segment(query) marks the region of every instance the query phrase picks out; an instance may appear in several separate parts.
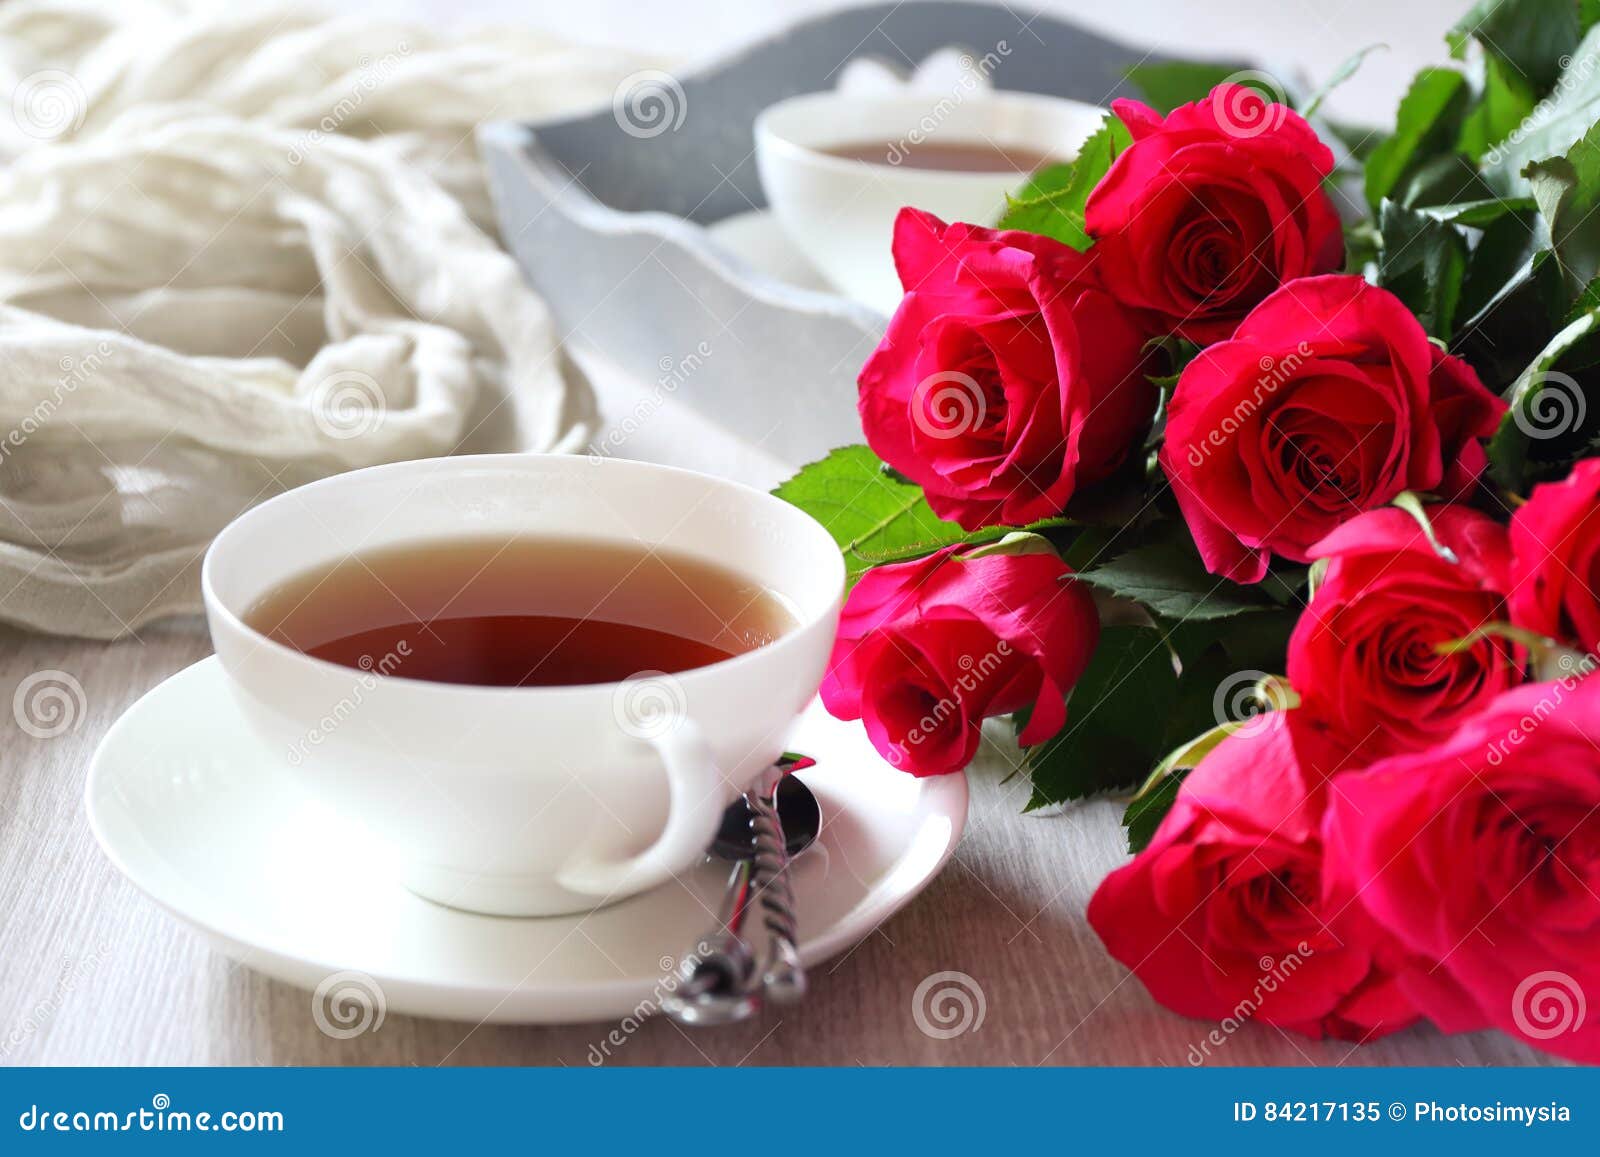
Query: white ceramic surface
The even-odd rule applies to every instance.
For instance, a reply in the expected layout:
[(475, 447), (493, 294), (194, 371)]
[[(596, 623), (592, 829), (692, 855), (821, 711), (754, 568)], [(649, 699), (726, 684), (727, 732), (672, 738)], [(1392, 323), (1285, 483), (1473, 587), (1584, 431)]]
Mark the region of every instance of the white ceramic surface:
[[(297, 488), (255, 507), (224, 529), (207, 553), (201, 584), (214, 646), (244, 715), (274, 759), (347, 818), (375, 830), (403, 857), (406, 883), (421, 895), (459, 907), (505, 915), (546, 915), (587, 910), (652, 887), (696, 862), (726, 807), (781, 752), (791, 723), (816, 693), (833, 637), (844, 582), (841, 556), (825, 529), (798, 509), (761, 491), (689, 471), (600, 456), (494, 455), (404, 462), (347, 473)], [(787, 601), (799, 625), (765, 646), (707, 667), (633, 683), (495, 689), (405, 679), (403, 657), (374, 655), (370, 672), (328, 663), (269, 640), (242, 619), (266, 593), (306, 571), (364, 552), (417, 540), (542, 535), (640, 544), (726, 565)], [(587, 614), (593, 607), (572, 606), (561, 613)]]
[[(1071, 159), (1104, 119), (1105, 109), (1039, 94), (979, 91), (962, 99), (923, 92), (871, 95), (842, 92), (813, 93), (783, 101), (765, 110), (754, 123), (756, 154), (762, 185), (774, 213), (795, 244), (839, 291), (884, 313), (892, 312), (902, 295), (890, 252), (893, 220), (902, 206), (913, 205), (947, 220), (992, 224), (1003, 210), (1006, 196), (1026, 180), (1022, 174), (937, 171), (914, 167), (919, 143), (984, 143), (1043, 152), (1055, 159)], [(821, 149), (879, 141), (886, 144), (883, 164), (831, 156)]]
[[(87, 818), (106, 855), (134, 884), (249, 967), (312, 990), (339, 974), (393, 1012), (476, 1021), (557, 1023), (602, 1020), (651, 1009), (675, 983), (669, 974), (713, 919), (726, 868), (705, 861), (651, 891), (587, 915), (516, 920), (478, 915), (424, 901), (395, 881), (395, 865), (380, 841), (363, 824), (343, 818), (289, 777), (247, 727), (214, 657), (176, 674), (140, 699), (109, 731), (92, 760), (86, 793)], [(967, 812), (967, 784), (961, 775), (919, 780), (892, 769), (875, 754), (859, 725), (832, 720), (814, 703), (798, 726), (791, 745), (820, 761), (801, 775), (819, 799), (825, 823), (816, 845), (793, 864), (804, 961), (814, 965), (854, 943), (914, 897), (945, 863), (961, 835)]]

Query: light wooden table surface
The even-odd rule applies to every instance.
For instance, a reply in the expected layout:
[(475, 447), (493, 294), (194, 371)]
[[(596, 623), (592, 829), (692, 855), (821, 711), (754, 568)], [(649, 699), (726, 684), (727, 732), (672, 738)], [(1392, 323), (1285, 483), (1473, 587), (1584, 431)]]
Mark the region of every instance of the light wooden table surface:
[[(33, 739), (0, 709), (0, 1064), (488, 1064), (585, 1066), (613, 1024), (553, 1028), (486, 1026), (387, 1016), (378, 1030), (347, 1040), (330, 1039), (315, 1025), (310, 994), (233, 964), (123, 880), (94, 843), (81, 804), (87, 761), (99, 738), (136, 697), (211, 651), (199, 620), (176, 620), (112, 644), (0, 632), (0, 705), (9, 704), (18, 682), (41, 669), (66, 670), (83, 685), (86, 706), (70, 731), (51, 739)], [(920, 1064), (933, 1065), (1142, 1064), (1183, 1066), (1212, 1027), (1162, 1010), (1103, 950), (1083, 914), (1096, 883), (1125, 856), (1116, 805), (1099, 801), (1049, 816), (1023, 816), (1026, 789), (1020, 779), (1004, 784), (1008, 756), (995, 746), (969, 772), (973, 800), (966, 833), (953, 861), (927, 891), (848, 954), (816, 971), (813, 994), (801, 1005), (737, 1027), (689, 1032), (658, 1017), (611, 1049), (608, 1064)], [(1448, 1038), (1421, 1028), (1358, 1049), (1340, 1042), (1312, 1042), (1252, 1023), (1212, 1050), (1211, 1064), (1540, 1064), (1546, 1058), (1493, 1033)], [(658, 413), (627, 447), (636, 457), (691, 464), (769, 486), (788, 469), (758, 450), (737, 444), (692, 414), (671, 408)], [(924, 1034), (913, 1017), (913, 993), (924, 978), (941, 971), (965, 972), (983, 993), (982, 1026), (946, 1040)], [(586, 359), (608, 413), (628, 413), (634, 387), (593, 357)]]

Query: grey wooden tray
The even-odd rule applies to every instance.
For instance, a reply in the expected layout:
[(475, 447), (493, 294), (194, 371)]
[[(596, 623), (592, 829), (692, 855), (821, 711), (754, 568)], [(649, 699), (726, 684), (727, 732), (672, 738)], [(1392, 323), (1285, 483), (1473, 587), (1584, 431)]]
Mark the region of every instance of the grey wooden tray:
[(593, 345), (633, 375), (657, 382), (737, 435), (795, 463), (819, 457), (835, 445), (860, 440), (854, 377), (882, 333), (884, 317), (841, 296), (799, 286), (757, 268), (709, 235), (707, 227), (766, 205), (753, 158), (752, 122), (763, 108), (793, 95), (831, 88), (849, 61), (870, 56), (905, 71), (950, 46), (997, 61), (988, 78), (995, 88), (1036, 92), (1100, 104), (1128, 93), (1123, 78), (1130, 65), (1155, 58), (1045, 14), (965, 2), (912, 2), (839, 11), (807, 20), (680, 80), (660, 73), (643, 79), (657, 88), (653, 123), (642, 124), (621, 107), (529, 124), (499, 121), (479, 131), (504, 240), (551, 308), (564, 337)]

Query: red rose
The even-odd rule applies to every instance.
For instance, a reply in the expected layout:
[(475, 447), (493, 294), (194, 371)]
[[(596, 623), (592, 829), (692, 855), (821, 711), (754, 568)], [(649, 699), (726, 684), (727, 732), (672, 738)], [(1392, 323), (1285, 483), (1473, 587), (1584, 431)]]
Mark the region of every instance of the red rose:
[(1088, 590), (1068, 579), (1072, 571), (1053, 554), (967, 556), (954, 546), (919, 561), (874, 567), (860, 578), (847, 599), (821, 695), (829, 712), (841, 719), (863, 719), (874, 746), (894, 765), (919, 776), (957, 772), (970, 761), (980, 742), (982, 719), (1033, 705), (1034, 711), (1020, 739), (1026, 746), (1044, 741), (1060, 729), (1066, 718), (1065, 697), (1087, 665), (1099, 636), (1099, 618)]
[(1155, 392), (1145, 376), (1144, 335), (1131, 314), (1102, 289), (1090, 271), (1090, 258), (1044, 236), (941, 222), (929, 214), (905, 208), (896, 221), (893, 253), (906, 294), (888, 325), (886, 336), (859, 373), (859, 408), (867, 440), (881, 458), (923, 487), (933, 511), (970, 529), (1001, 523), (1019, 524), (1059, 514), (1078, 486), (1105, 478), (1125, 459), (1154, 412)]
[(1223, 84), (1198, 103), (1179, 107), (1165, 118), (1137, 101), (1119, 100), (1112, 107), (1134, 138), (1087, 199), (1086, 228), (1103, 260), (1102, 277), (1122, 301), (1148, 311), (1160, 333), (1174, 333), (1202, 345), (1227, 338), (1247, 312), (1282, 283), (1301, 277), (1338, 271), (1343, 261), (1343, 234), (1337, 211), (1321, 184), (1335, 167), (1332, 155), (1305, 120), (1282, 104), (1266, 102), (1255, 89)]
[(1364, 1040), (1403, 1028), (1416, 1017), (1387, 973), (1388, 942), (1361, 912), (1324, 888), (1320, 835), (1322, 778), (1337, 767), (1340, 754), (1288, 714), (1265, 717), (1224, 741), (1190, 774), (1148, 848), (1105, 879), (1089, 903), (1088, 918), (1112, 955), (1133, 970), (1157, 1001), (1185, 1015), (1234, 1023), (1253, 1019), (1314, 1036)]
[(1523, 678), (1522, 650), (1499, 638), (1483, 637), (1461, 652), (1442, 654), (1438, 645), (1465, 638), (1487, 624), (1504, 619), (1504, 593), (1508, 588), (1509, 548), (1505, 529), (1488, 517), (1462, 506), (1432, 506), (1427, 509), (1436, 537), (1458, 560), (1449, 563), (1433, 549), (1416, 520), (1393, 507), (1356, 516), (1311, 550), (1312, 557), (1330, 559), (1327, 572), (1295, 628), (1288, 648), (1288, 678), (1303, 702), (1300, 710), (1324, 723), (1335, 741), (1369, 759), (1427, 746), (1449, 735), (1462, 721)]
[(1386, 505), (1403, 490), (1436, 491), (1451, 499), (1473, 484), (1487, 463), (1478, 439), (1493, 433), (1506, 404), (1487, 391), (1467, 364), (1438, 350), (1400, 299), (1353, 276), (1326, 276), (1290, 282), (1247, 315), (1232, 339), (1206, 348), (1184, 369), (1171, 400), (1160, 461), (1209, 570), (1244, 583), (1261, 580), (1274, 553), (1304, 563), (1313, 546), (1353, 514)]
[(1600, 681), (1568, 679), (1514, 689), (1435, 747), (1381, 761), (1361, 774), (1341, 776), (1331, 783), (1324, 833), (1329, 864), (1372, 917), (1390, 929), (1412, 954), (1397, 974), (1400, 987), (1445, 1032), (1493, 1026), (1558, 1055), (1600, 1063), (1600, 757)]
[(1567, 480), (1535, 487), (1527, 503), (1514, 513), (1509, 530), (1512, 552), (1510, 611), (1514, 623), (1552, 638), (1577, 645), (1592, 653), (1600, 649), (1600, 459), (1592, 458), (1577, 462)]

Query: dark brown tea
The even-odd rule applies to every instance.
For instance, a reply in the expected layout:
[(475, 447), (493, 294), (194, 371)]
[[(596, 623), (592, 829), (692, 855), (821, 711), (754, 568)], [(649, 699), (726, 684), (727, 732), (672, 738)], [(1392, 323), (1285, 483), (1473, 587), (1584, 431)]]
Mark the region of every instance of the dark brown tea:
[(779, 595), (717, 565), (663, 550), (647, 551), (642, 546), (561, 538), (442, 540), (364, 553), (300, 575), (270, 592), (245, 615), (253, 628), (304, 653), (361, 670), (426, 681), (489, 686), (549, 686), (614, 682), (643, 671), (673, 673), (704, 666), (762, 646), (795, 626), (795, 619)]
[(831, 156), (875, 164), (888, 164), (903, 168), (938, 171), (990, 173), (1031, 173), (1051, 162), (1052, 158), (1041, 152), (1023, 147), (998, 145), (992, 142), (941, 142), (927, 141), (907, 146), (876, 141), (865, 141), (834, 146), (819, 151)]

